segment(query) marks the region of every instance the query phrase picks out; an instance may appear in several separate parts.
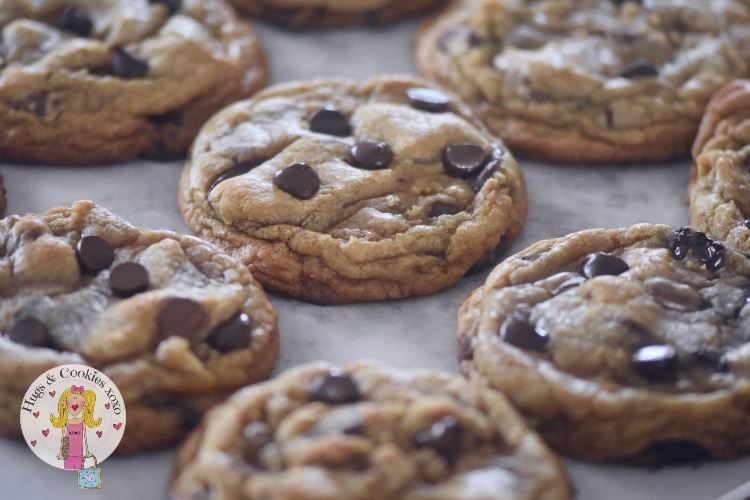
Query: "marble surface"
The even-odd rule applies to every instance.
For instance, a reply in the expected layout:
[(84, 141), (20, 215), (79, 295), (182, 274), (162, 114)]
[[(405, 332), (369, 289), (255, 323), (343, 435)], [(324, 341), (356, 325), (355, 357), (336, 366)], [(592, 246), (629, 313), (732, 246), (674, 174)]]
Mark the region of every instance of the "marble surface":
[[(280, 317), (281, 349), (276, 371), (314, 359), (346, 364), (360, 358), (375, 359), (396, 366), (425, 368), (457, 373), (455, 337), (456, 310), (467, 293), (481, 282), (486, 273), (465, 278), (453, 288), (428, 296), (384, 303), (323, 307), (271, 295)], [(663, 223), (677, 227), (686, 224), (685, 193), (689, 164), (685, 161), (654, 165), (563, 166), (519, 160), (530, 192), (528, 222), (510, 252), (519, 250), (536, 241), (591, 227), (622, 227), (641, 222)], [(182, 162), (160, 163), (140, 161), (125, 164), (90, 167), (61, 167), (0, 164), (8, 192), (8, 213), (40, 212), (81, 199), (90, 199), (111, 209), (136, 225), (188, 233), (176, 206), (176, 188)], [(340, 76), (360, 79), (386, 73), (415, 73), (411, 52), (416, 19), (377, 29), (347, 29), (310, 33), (290, 33), (256, 22), (271, 61), (273, 82), (319, 77)], [(103, 488), (100, 493), (77, 490), (75, 474), (50, 467), (35, 457), (22, 441), (0, 437), (0, 498), (59, 498), (158, 499), (166, 497), (173, 450), (110, 458), (103, 463)], [(750, 491), (750, 457), (732, 461), (654, 470), (566, 461), (579, 500), (622, 499), (740, 500), (750, 496)]]

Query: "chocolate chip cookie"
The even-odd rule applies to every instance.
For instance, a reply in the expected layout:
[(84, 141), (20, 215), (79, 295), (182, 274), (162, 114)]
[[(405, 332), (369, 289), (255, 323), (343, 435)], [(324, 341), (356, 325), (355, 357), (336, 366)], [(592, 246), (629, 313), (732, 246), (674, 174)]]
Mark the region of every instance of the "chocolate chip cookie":
[(197, 423), (203, 411), (243, 385), (267, 378), (272, 369), (279, 349), (276, 311), (245, 266), (203, 241), (167, 231), (137, 229), (109, 211), (85, 201), (36, 215), (8, 216), (0, 222), (0, 346), (0, 432), (21, 435), (19, 415), (23, 397), (30, 384), (48, 369), (65, 364), (84, 364), (109, 376), (123, 395), (128, 421), (118, 452), (130, 452), (172, 444)]
[(263, 19), (288, 29), (332, 28), (356, 25), (378, 25), (427, 12), (446, 2), (446, 0), (410, 0), (408, 2), (401, 0), (243, 0), (231, 0), (237, 9), (251, 16)]
[(584, 460), (662, 464), (698, 460), (710, 457), (728, 458), (750, 450), (750, 258), (693, 229), (642, 224), (623, 229), (591, 229), (535, 244), (502, 262), (491, 272), (485, 284), (474, 290), (460, 307), (458, 323), (461, 371), (468, 377), (481, 380), (507, 395), (555, 450)]
[(394, 369), (370, 362), (360, 362), (341, 368), (322, 363), (312, 363), (289, 369), (275, 379), (240, 391), (206, 414), (199, 428), (188, 438), (176, 455), (171, 491), (175, 498), (280, 498), (309, 499), (334, 498), (367, 500), (382, 499), (570, 499), (570, 489), (561, 463), (501, 395), (452, 375), (423, 371)]
[(726, 85), (710, 101), (693, 148), (693, 161), (688, 188), (689, 219), (692, 226), (746, 253), (750, 251), (750, 80), (736, 80)]
[(417, 34), (416, 61), (420, 72), (456, 90), (480, 114), (491, 130), (500, 135), (515, 154), (547, 160), (568, 162), (651, 161), (687, 156), (706, 105), (713, 93), (730, 80), (750, 75), (750, 5), (739, 1), (714, 2), (590, 0), (479, 0), (454, 2), (452, 7), (426, 21)]
[(454, 284), (471, 268), (493, 261), (497, 248), (515, 239), (525, 220), (527, 200), (523, 175), (509, 151), (479, 123), (458, 98), (414, 77), (387, 76), (360, 83), (347, 80), (317, 80), (282, 84), (263, 90), (251, 99), (228, 106), (209, 121), (198, 136), (180, 181), (179, 202), (186, 223), (194, 232), (242, 260), (265, 287), (313, 302), (331, 304), (390, 299), (430, 293)]
[(142, 155), (158, 159), (170, 159), (183, 155), (200, 127), (214, 112), (231, 102), (249, 96), (267, 83), (268, 73), (266, 57), (255, 31), (223, 0), (135, 0), (45, 1), (0, 0), (0, 156), (11, 161), (85, 164), (126, 160)]

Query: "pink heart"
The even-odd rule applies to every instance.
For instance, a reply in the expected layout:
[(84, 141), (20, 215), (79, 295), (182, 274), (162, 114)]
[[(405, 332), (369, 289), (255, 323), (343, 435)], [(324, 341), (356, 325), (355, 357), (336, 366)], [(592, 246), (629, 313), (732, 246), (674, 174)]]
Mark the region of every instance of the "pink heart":
[(49, 393), (50, 397), (54, 397), (56, 393), (55, 391), (50, 391)]
[(113, 424), (113, 427), (117, 430), (119, 430), (121, 427), (122, 423), (116, 423), (118, 424)]
[(47, 437), (49, 434), (49, 429), (45, 429), (41, 431), (43, 432), (42, 433), (44, 437)]
[(78, 404), (75, 404), (71, 405), (72, 410), (75, 411), (78, 409)]
[(103, 433), (101, 432), (103, 431), (96, 431), (96, 435), (100, 438), (101, 438)]
[(38, 411), (37, 412), (33, 412), (33, 416), (36, 418), (38, 418), (40, 414)]
[(84, 473), (83, 478), (88, 482), (90, 482), (92, 478), (93, 473), (90, 472), (85, 474)]
[(105, 409), (108, 409), (106, 410), (110, 409), (110, 405), (111, 407), (110, 403), (105, 403)]
[(37, 441), (35, 440), (33, 440), (29, 443), (33, 446), (31, 447), (35, 447), (37, 443)]

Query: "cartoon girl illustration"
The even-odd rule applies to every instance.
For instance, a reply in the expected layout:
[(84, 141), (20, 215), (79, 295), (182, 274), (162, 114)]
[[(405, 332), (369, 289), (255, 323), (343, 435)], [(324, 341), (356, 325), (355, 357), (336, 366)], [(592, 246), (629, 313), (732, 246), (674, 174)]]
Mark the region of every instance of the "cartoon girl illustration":
[(61, 394), (58, 401), (58, 415), (50, 414), (50, 419), (54, 428), (63, 428), (60, 448), (60, 452), (57, 456), (58, 460), (64, 460), (64, 469), (83, 469), (85, 458), (93, 457), (89, 452), (86, 434), (86, 427), (93, 428), (101, 424), (102, 418), (94, 420), (94, 409), (97, 395), (91, 390), (84, 390), (83, 386), (72, 385), (70, 389), (65, 389)]

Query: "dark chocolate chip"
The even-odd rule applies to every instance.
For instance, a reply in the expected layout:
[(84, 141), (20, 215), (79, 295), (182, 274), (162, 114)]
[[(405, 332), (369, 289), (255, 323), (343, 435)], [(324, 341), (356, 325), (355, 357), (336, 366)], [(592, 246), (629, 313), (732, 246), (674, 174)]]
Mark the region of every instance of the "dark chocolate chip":
[(247, 348), (251, 341), (252, 324), (250, 318), (246, 313), (242, 312), (225, 321), (220, 324), (209, 333), (207, 340), (210, 346), (221, 352), (227, 352), (235, 350)]
[(716, 271), (725, 265), (725, 247), (719, 243), (713, 242), (712, 243), (700, 249), (699, 258), (706, 266), (709, 271)]
[(518, 314), (510, 313), (501, 324), (499, 332), (500, 338), (507, 343), (525, 350), (530, 350), (543, 352), (549, 341), (549, 334), (541, 328), (537, 328), (533, 325), (525, 318)]
[(119, 45), (114, 45), (113, 50), (111, 68), (111, 73), (114, 75), (124, 79), (134, 79), (142, 77), (148, 72), (149, 65), (146, 59), (138, 55), (128, 51)]
[(583, 263), (582, 274), (588, 278), (604, 275), (618, 275), (628, 270), (629, 266), (620, 258), (610, 254), (598, 252), (587, 256)]
[(12, 341), (22, 345), (33, 347), (46, 347), (50, 345), (52, 339), (48, 327), (41, 321), (33, 317), (25, 317), (14, 324), (8, 333), (8, 338)]
[(499, 151), (495, 151), (492, 158), (486, 163), (477, 176), (471, 183), (472, 190), (475, 192), (479, 192), (484, 185), (501, 167), (500, 155), (503, 153)]
[(169, 298), (161, 307), (156, 317), (157, 327), (162, 340), (172, 336), (182, 337), (191, 340), (195, 340), (196, 335), (206, 324), (208, 320), (208, 314), (200, 303), (191, 299), (179, 297)]
[(76, 252), (79, 263), (84, 272), (95, 273), (109, 267), (112, 263), (114, 259), (114, 250), (110, 244), (105, 239), (94, 235), (81, 238), (78, 242), (76, 248)]
[(111, 270), (109, 278), (109, 285), (115, 295), (122, 298), (126, 298), (139, 293), (146, 291), (149, 285), (149, 276), (147, 270), (140, 264), (133, 262), (124, 262), (116, 266)]
[(167, 9), (170, 15), (174, 14), (176, 12), (182, 8), (182, 0), (149, 0), (149, 4), (163, 4)]
[(657, 345), (650, 345), (640, 348), (631, 355), (631, 363), (636, 372), (641, 376), (650, 381), (655, 382), (666, 382), (675, 380), (678, 366), (677, 350), (672, 346), (659, 344)]
[(698, 465), (709, 460), (713, 457), (712, 453), (704, 447), (694, 441), (686, 440), (670, 440), (668, 441), (657, 441), (648, 446), (644, 451), (639, 454), (635, 461), (639, 465), (652, 465), (656, 467), (684, 465)]
[(410, 88), (406, 92), (411, 106), (420, 110), (436, 113), (441, 113), (447, 111), (451, 101), (449, 96), (438, 90), (425, 87)]
[(313, 196), (320, 186), (320, 179), (316, 171), (308, 165), (303, 163), (295, 163), (276, 173), (274, 177), (273, 183), (283, 191), (299, 199), (308, 199)]
[(461, 212), (461, 208), (455, 204), (441, 201), (438, 200), (432, 203), (429, 208), (428, 216), (432, 218), (433, 217), (437, 217), (441, 215), (454, 215)]
[(202, 412), (187, 403), (180, 402), (175, 405), (175, 413), (177, 414), (178, 424), (181, 429), (188, 431), (196, 427), (200, 423), (202, 416)]
[(678, 260), (682, 260), (687, 256), (691, 243), (691, 229), (687, 227), (682, 227), (682, 228), (675, 230), (675, 238), (671, 245), (670, 249), (674, 257)]
[(462, 430), (458, 421), (453, 415), (447, 415), (433, 424), (429, 430), (418, 432), (413, 439), (413, 444), (418, 448), (430, 447), (450, 462), (454, 461), (460, 454), (462, 449), (461, 442), (462, 434)]
[(340, 404), (353, 403), (359, 401), (361, 397), (359, 390), (355, 382), (350, 376), (339, 370), (333, 369), (327, 373), (317, 376), (312, 382), (309, 388), (310, 400), (336, 405)]
[(218, 176), (212, 183), (209, 189), (209, 191), (221, 182), (230, 178), (242, 175), (246, 173), (260, 165), (266, 161), (265, 159), (255, 159), (253, 160), (245, 161), (238, 163)]
[(337, 136), (344, 137), (351, 135), (351, 127), (347, 118), (343, 113), (338, 110), (330, 108), (323, 108), (313, 113), (308, 120), (309, 127), (311, 131)]
[(480, 146), (469, 143), (456, 143), (445, 148), (443, 152), (443, 164), (444, 168), (449, 175), (465, 179), (469, 177), (479, 170), (484, 163), (487, 156), (485, 152)]
[(359, 141), (351, 147), (352, 163), (356, 167), (369, 170), (383, 169), (389, 166), (393, 158), (393, 153), (390, 147), (385, 142), (367, 141)]
[(76, 6), (70, 5), (66, 5), (62, 10), (58, 17), (56, 25), (63, 30), (72, 32), (82, 37), (86, 37), (90, 34), (93, 27), (93, 23), (91, 18), (86, 11)]
[(637, 59), (626, 65), (621, 71), (620, 76), (624, 78), (631, 79), (647, 77), (653, 77), (658, 76), (658, 70), (650, 61), (643, 59)]
[(750, 219), (745, 219), (742, 224), (745, 228), (750, 229)]
[(695, 362), (714, 371), (721, 372), (725, 372), (729, 371), (729, 367), (726, 362), (722, 358), (723, 356), (721, 352), (714, 348), (708, 347), (703, 347), (693, 352), (692, 355)]

